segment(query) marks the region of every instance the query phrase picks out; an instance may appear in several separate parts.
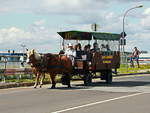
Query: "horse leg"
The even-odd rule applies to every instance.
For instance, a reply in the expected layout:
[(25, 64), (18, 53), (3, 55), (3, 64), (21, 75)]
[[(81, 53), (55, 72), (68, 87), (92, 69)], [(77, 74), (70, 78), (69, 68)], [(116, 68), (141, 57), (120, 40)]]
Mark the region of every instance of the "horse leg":
[(43, 80), (45, 79), (45, 73), (43, 73), (40, 81), (40, 88), (41, 88), (43, 84)]
[(67, 85), (68, 85), (68, 88), (72, 88), (71, 87), (70, 81), (71, 77), (69, 73), (65, 73)]
[(39, 80), (40, 74), (38, 73), (34, 75), (36, 75), (36, 77), (34, 87), (35, 89), (37, 87)]
[(50, 74), (52, 85), (52, 87), (50, 88), (54, 89), (56, 84), (55, 80), (56, 74)]
[(68, 88), (71, 88), (70, 79), (70, 75), (68, 75), (68, 82), (67, 80), (68, 84)]

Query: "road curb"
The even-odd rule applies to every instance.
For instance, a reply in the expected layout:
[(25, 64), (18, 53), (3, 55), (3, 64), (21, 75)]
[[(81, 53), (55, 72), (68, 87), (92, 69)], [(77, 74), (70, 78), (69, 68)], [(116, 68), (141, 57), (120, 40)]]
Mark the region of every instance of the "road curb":
[(113, 75), (114, 77), (121, 76), (133, 75), (146, 74), (150, 74), (150, 73), (146, 72), (142, 72), (140, 73), (133, 73), (125, 74)]
[[(0, 85), (0, 89), (14, 88), (18, 87), (22, 87), (33, 86), (34, 85), (34, 81), (33, 83), (2, 83), (2, 85)], [(47, 81), (45, 82), (43, 83), (45, 84), (47, 84), (51, 83)]]
[(0, 89), (12, 88), (19, 87), (31, 86), (35, 84), (33, 83), (2, 83), (2, 85), (0, 85)]

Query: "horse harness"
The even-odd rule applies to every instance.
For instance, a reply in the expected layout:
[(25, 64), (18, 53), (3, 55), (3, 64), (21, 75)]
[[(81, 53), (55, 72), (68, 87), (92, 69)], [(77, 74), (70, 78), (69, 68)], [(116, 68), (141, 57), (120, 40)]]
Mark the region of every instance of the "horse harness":
[[(62, 68), (64, 68), (64, 65), (62, 64), (64, 64), (61, 59), (62, 56), (60, 55), (58, 55), (58, 57), (60, 64), (58, 65), (59, 64), (51, 65), (48, 64), (51, 58), (50, 59), (51, 55), (49, 54), (44, 54), (46, 55), (41, 55), (41, 59), (37, 61), (38, 62), (33, 64), (32, 62), (31, 68), (32, 67), (41, 68), (41, 71), (44, 72), (45, 72), (49, 69)], [(57, 57), (57, 56), (56, 55), (56, 57)]]

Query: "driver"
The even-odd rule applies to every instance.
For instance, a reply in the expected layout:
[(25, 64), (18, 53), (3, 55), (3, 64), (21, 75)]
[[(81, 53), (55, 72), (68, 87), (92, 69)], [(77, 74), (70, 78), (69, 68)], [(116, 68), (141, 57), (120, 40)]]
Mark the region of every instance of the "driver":
[(72, 62), (72, 66), (74, 66), (75, 59), (76, 55), (76, 53), (75, 49), (74, 49), (72, 44), (70, 42), (68, 45), (68, 48), (66, 49), (64, 54), (69, 58), (70, 58), (70, 59)]

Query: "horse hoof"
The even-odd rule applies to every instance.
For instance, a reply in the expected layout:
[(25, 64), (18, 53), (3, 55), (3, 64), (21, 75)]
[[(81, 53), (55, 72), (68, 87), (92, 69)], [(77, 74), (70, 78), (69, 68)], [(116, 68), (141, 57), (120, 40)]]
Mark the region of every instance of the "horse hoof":
[(53, 86), (52, 85), (51, 89), (55, 89), (57, 87)]
[(42, 86), (38, 87), (41, 88), (42, 88)]
[(69, 84), (68, 88), (72, 88)]
[(34, 88), (37, 88), (35, 85)]

